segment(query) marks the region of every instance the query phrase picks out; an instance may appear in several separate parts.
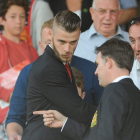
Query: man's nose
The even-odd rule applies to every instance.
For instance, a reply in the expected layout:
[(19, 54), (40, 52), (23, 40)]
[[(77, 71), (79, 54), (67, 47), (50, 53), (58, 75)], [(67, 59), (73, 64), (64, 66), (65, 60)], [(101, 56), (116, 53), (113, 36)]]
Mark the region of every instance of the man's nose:
[(97, 68), (94, 74), (97, 75)]
[(16, 22), (19, 23), (21, 23), (21, 19), (18, 15), (16, 18)]
[(108, 21), (111, 17), (111, 11), (106, 11), (105, 16), (105, 17)]
[(135, 49), (136, 51), (140, 51), (140, 41), (137, 41), (136, 44), (136, 48)]
[(70, 44), (66, 44), (64, 50), (65, 52), (69, 52), (70, 50)]

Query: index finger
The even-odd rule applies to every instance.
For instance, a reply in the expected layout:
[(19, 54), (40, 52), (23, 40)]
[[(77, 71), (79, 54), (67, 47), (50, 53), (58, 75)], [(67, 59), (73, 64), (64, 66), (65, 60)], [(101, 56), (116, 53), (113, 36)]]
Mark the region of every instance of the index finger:
[(46, 111), (34, 111), (33, 114), (36, 115), (43, 115), (48, 113), (47, 109)]

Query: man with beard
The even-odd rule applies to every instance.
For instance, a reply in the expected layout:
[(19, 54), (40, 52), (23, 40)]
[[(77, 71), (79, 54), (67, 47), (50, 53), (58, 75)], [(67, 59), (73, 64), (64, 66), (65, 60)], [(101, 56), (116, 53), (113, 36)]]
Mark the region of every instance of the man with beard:
[(75, 120), (81, 122), (86, 128), (90, 125), (89, 123), (92, 119), (92, 117), (95, 112), (96, 108), (89, 104), (83, 101), (78, 94), (73, 75), (69, 66), (69, 62), (71, 61), (74, 51), (77, 45), (80, 34), (80, 20), (78, 16), (74, 13), (69, 11), (61, 11), (55, 16), (52, 30), (52, 40), (50, 45), (46, 47), (44, 54), (37, 59), (34, 63), (30, 72), (28, 81), (27, 100), (27, 125), (23, 134), (22, 140), (46, 140), (46, 138), (50, 140), (70, 140), (68, 138), (61, 136), (60, 129), (45, 127), (41, 115), (33, 115), (33, 111), (42, 110), (54, 109)]

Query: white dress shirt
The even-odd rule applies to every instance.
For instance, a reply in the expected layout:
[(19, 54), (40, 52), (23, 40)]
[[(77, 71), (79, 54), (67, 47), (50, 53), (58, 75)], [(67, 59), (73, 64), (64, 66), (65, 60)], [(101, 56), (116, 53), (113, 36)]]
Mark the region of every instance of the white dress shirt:
[(132, 70), (130, 74), (130, 76), (134, 83), (140, 91), (140, 64), (136, 58), (134, 61), (134, 62)]

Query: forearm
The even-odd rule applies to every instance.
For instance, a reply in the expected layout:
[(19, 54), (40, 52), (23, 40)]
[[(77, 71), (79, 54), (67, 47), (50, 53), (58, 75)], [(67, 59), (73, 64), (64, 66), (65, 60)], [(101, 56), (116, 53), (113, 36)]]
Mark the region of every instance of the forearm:
[(128, 22), (137, 15), (137, 9), (135, 8), (130, 8), (132, 9), (128, 9), (124, 10), (119, 20), (119, 23), (117, 24), (121, 25), (124, 24)]
[(10, 137), (14, 135), (18, 135), (22, 136), (23, 132), (23, 129), (21, 125), (15, 122), (12, 122), (8, 124), (6, 128), (8, 137)]

